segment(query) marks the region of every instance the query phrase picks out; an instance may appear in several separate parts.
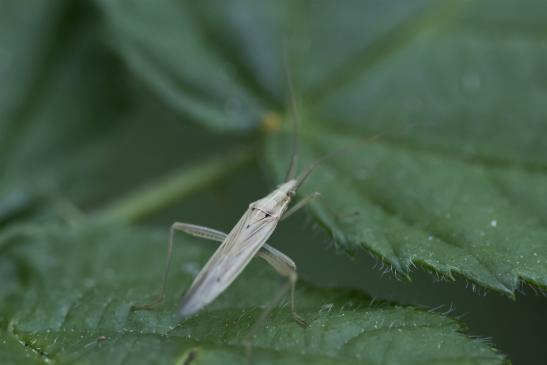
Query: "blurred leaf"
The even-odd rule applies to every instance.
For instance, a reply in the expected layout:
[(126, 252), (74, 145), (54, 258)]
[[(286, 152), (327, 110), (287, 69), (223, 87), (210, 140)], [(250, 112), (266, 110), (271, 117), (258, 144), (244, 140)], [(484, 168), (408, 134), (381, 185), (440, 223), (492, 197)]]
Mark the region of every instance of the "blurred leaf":
[[(63, 8), (59, 2), (51, 6), (39, 4), (29, 12), (29, 8), (20, 2), (4, 2), (0, 18), (0, 76), (2, 80), (0, 84), (0, 171), (4, 172), (7, 167), (10, 155), (10, 149), (17, 145), (18, 135), (22, 134), (26, 124), (18, 119), (27, 112), (23, 100), (27, 97), (31, 99), (33, 86), (39, 78), (44, 64), (46, 64), (48, 46), (53, 42), (52, 36), (53, 30), (58, 22)], [(1, 174), (3, 180), (0, 184), (0, 224), (9, 218), (26, 210), (31, 204), (33, 198), (22, 189), (6, 192), (5, 174)]]
[[(158, 311), (130, 312), (130, 305), (151, 296), (157, 289), (162, 273), (166, 235), (163, 231), (91, 225), (72, 228), (50, 225), (39, 228), (14, 230), (0, 240), (0, 252), (21, 265), (19, 271), (27, 276), (22, 297), (0, 345), (17, 361), (16, 353), (27, 352), (48, 362), (90, 364), (125, 361), (135, 364), (160, 364), (183, 363), (191, 353), (197, 363), (241, 364), (244, 360), (243, 338), (260, 313), (259, 304), (268, 302), (276, 288), (281, 288), (283, 281), (263, 262), (253, 263), (243, 276), (231, 288), (209, 307), (192, 318), (182, 322), (177, 316), (178, 295), (189, 285), (198, 267), (209, 257), (214, 245), (186, 238), (175, 251), (174, 269), (170, 278), (168, 301)], [(321, 289), (302, 284), (297, 289), (298, 308), (310, 323), (310, 328), (302, 329), (293, 321), (287, 308), (278, 308), (254, 338), (254, 357), (258, 363), (297, 364), (308, 361), (318, 364), (344, 363), (359, 364), (395, 363), (400, 364), (502, 364), (504, 359), (481, 341), (469, 339), (459, 333), (462, 327), (458, 323), (441, 315), (386, 303), (373, 304), (363, 293), (349, 290)], [(82, 260), (83, 251), (87, 260)]]
[(145, 1), (131, 1), (127, 2), (98, 0), (99, 4), (106, 16), (106, 20), (114, 38), (111, 42), (115, 50), (121, 54), (133, 71), (155, 90), (169, 105), (198, 121), (220, 130), (247, 129), (256, 125), (262, 111), (260, 97), (253, 92), (243, 75), (238, 74), (237, 65), (229, 58), (225, 58), (206, 35), (202, 33), (203, 24), (194, 16), (190, 2), (166, 1), (161, 6)]
[(7, 117), (21, 111), (21, 99), (30, 93), (32, 84), (36, 80), (47, 61), (48, 48), (54, 40), (53, 33), (62, 13), (64, 2), (60, 1), (53, 4), (36, 3), (33, 9), (18, 1), (5, 1), (0, 16), (0, 73), (2, 80), (0, 91), (0, 136), (3, 148), (7, 142), (6, 126), (15, 122)]
[[(0, 48), (5, 50), (10, 62), (6, 64), (6, 82), (0, 84), (0, 167), (0, 228), (31, 219), (73, 219), (81, 216), (80, 207), (99, 206), (105, 198), (112, 199), (127, 191), (127, 183), (133, 189), (165, 172), (167, 165), (180, 166), (181, 158), (166, 147), (157, 153), (157, 140), (166, 137), (149, 127), (150, 119), (167, 125), (161, 130), (168, 130), (169, 122), (178, 120), (144, 90), (137, 89), (122, 65), (104, 46), (96, 25), (96, 14), (86, 3), (73, 3), (43, 8), (39, 6), (30, 8), (14, 3), (9, 2), (4, 15), (6, 32), (2, 33)], [(224, 151), (227, 143), (214, 138), (200, 141), (191, 130), (175, 130), (172, 138), (181, 141), (187, 149), (182, 156), (187, 161), (203, 155), (202, 145), (213, 143)], [(134, 170), (144, 171), (136, 175)], [(141, 128), (144, 121), (147, 129)], [(210, 146), (207, 151), (216, 151)], [(39, 44), (33, 45), (35, 38)], [(38, 61), (32, 64), (29, 59)]]
[(99, 47), (83, 9), (77, 5), (61, 6), (61, 1), (52, 6), (28, 8), (16, 2), (7, 2), (6, 12), (1, 12), (8, 20), (1, 45), (9, 57), (5, 72), (9, 77), (0, 86), (0, 94), (7, 96), (2, 99), (0, 126), (0, 166), (2, 173), (0, 184), (0, 224), (37, 214), (51, 215), (59, 209), (60, 214), (71, 215), (73, 202), (89, 199), (98, 191), (86, 183), (98, 174), (99, 162), (107, 156), (122, 123), (120, 113), (127, 104), (122, 97), (123, 77), (112, 78), (111, 74), (120, 73), (119, 63)]

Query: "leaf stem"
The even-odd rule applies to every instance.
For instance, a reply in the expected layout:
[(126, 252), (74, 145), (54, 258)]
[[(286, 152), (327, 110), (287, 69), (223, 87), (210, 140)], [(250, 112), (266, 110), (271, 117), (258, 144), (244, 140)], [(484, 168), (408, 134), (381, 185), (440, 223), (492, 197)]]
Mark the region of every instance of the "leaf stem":
[(124, 197), (94, 214), (96, 218), (110, 222), (114, 221), (128, 223), (133, 223), (168, 206), (176, 201), (217, 181), (252, 161), (254, 155), (249, 148), (239, 147), (232, 151), (191, 167), (185, 167)]

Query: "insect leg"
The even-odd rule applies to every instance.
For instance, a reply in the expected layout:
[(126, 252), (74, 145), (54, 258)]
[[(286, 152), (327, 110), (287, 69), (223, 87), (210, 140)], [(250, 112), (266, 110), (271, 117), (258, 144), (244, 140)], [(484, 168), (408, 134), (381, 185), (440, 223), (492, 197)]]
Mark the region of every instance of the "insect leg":
[[(297, 274), (295, 262), (280, 251), (267, 244), (264, 244), (259, 251), (257, 255), (267, 261), (280, 274), (289, 278), (291, 289), (290, 305), (293, 316), (298, 323), (306, 327), (306, 322), (298, 315), (295, 309), (294, 298), (294, 291), (297, 280)], [(190, 235), (216, 241), (223, 242), (227, 235), (228, 234), (211, 228), (178, 222), (174, 224), (175, 228)]]
[(294, 298), (295, 286), (297, 279), (297, 275), (296, 266), (293, 260), (278, 250), (269, 245), (265, 244), (259, 252), (258, 255), (272, 265), (275, 270), (282, 275), (288, 277), (289, 281), (276, 296), (268, 308), (265, 309), (253, 325), (244, 339), (247, 360), (250, 360), (252, 351), (252, 338), (258, 329), (266, 319), (271, 312), (286, 294), (287, 291), (290, 290), (290, 306), (292, 315), (294, 319), (300, 326), (304, 327), (308, 326), (307, 322), (295, 311), (295, 302)]
[(173, 224), (174, 229), (175, 229), (188, 234), (192, 236), (198, 237), (210, 240), (222, 242), (226, 238), (227, 234), (225, 233), (211, 228), (185, 223), (177, 222)]
[(281, 220), (283, 220), (287, 218), (308, 204), (314, 199), (321, 195), (320, 194), (319, 192), (315, 192), (311, 194), (304, 198), (292, 207), (285, 212), (281, 218)]
[[(175, 231), (180, 231), (193, 236), (214, 241), (222, 242), (226, 238), (227, 234), (223, 232), (210, 228), (181, 222), (176, 222), (171, 225), (167, 253), (167, 257), (165, 269), (159, 294), (155, 300), (146, 304), (136, 304), (132, 306), (132, 310), (145, 310), (152, 309), (162, 303), (165, 297), (166, 283), (172, 258), (174, 235)], [(258, 256), (265, 258), (264, 255), (266, 255), (269, 249), (275, 250), (270, 246), (266, 245), (258, 252)]]
[(159, 305), (163, 302), (165, 295), (165, 291), (167, 279), (172, 257), (174, 236), (175, 231), (181, 231), (190, 235), (207, 239), (221, 242), (225, 239), (226, 235), (225, 233), (209, 228), (180, 222), (174, 222), (171, 227), (168, 244), (166, 265), (163, 276), (159, 295), (157, 297), (154, 301), (146, 304), (137, 304), (132, 306), (132, 310), (144, 310), (151, 309)]
[(289, 282), (288, 284), (290, 291), (290, 307), (293, 317), (297, 323), (303, 327), (307, 327), (307, 323), (297, 312), (295, 308), (295, 286), (298, 278), (296, 265), (292, 259), (280, 251), (266, 244), (259, 252), (259, 256), (265, 260), (280, 274), (288, 278)]

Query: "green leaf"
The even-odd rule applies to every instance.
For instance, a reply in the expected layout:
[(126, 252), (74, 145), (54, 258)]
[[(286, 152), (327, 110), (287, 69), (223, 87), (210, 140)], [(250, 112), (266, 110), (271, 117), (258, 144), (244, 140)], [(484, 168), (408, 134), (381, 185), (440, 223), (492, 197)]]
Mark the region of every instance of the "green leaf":
[[(7, 284), (24, 288), (7, 326), (7, 332), (2, 333), (2, 353), (15, 363), (25, 352), (43, 362), (91, 364), (125, 361), (134, 364), (165, 364), (190, 362), (189, 357), (199, 364), (241, 364), (244, 360), (244, 337), (276, 289), (282, 287), (283, 281), (262, 262), (253, 262), (240, 279), (211, 305), (194, 317), (183, 321), (177, 315), (178, 299), (213, 249), (214, 245), (178, 236), (173, 269), (169, 280), (167, 302), (157, 310), (136, 312), (130, 310), (130, 304), (152, 298), (162, 275), (166, 235), (165, 231), (98, 225), (69, 227), (57, 225), (14, 229), (0, 239), (0, 253), (19, 265), (13, 271), (20, 274), (9, 277)], [(319, 364), (347, 363), (352, 364), (501, 364), (505, 360), (482, 341), (470, 339), (461, 334), (461, 325), (443, 315), (387, 303), (374, 303), (363, 293), (350, 290), (324, 289), (300, 283), (297, 288), (297, 302), (300, 313), (311, 323), (307, 329), (301, 328), (294, 322), (285, 306), (278, 308), (257, 333), (254, 339), (253, 356), (257, 363), (296, 364), (309, 361)], [(6, 306), (4, 292), (0, 292), (4, 310)]]
[(123, 77), (112, 78), (108, 74), (120, 73), (119, 63), (111, 56), (100, 49), (85, 14), (85, 8), (58, 2), (54, 6), (37, 7), (30, 10), (16, 2), (10, 2), (2, 16), (7, 18), (1, 46), (9, 57), (4, 72), (9, 76), (0, 85), (0, 94), (5, 95), (0, 106), (0, 167), (2, 174), (0, 185), (0, 225), (33, 216), (52, 216), (53, 211), (65, 216), (73, 215), (73, 201), (83, 202), (96, 195), (98, 189), (91, 189), (84, 183), (97, 176), (101, 163), (112, 150), (113, 137), (119, 137), (120, 127), (125, 122), (119, 118), (125, 104), (116, 92), (123, 90)]
[(6, 333), (3, 328), (0, 331), (0, 359), (1, 363), (6, 364), (27, 364), (31, 362), (34, 363), (43, 363), (40, 360), (40, 355), (34, 351), (26, 347), (19, 342), (12, 336)]
[[(257, 3), (243, 0), (228, 3), (173, 1), (160, 8), (139, 0), (124, 2), (99, 1), (116, 48), (129, 67), (174, 108), (215, 128), (232, 129), (256, 123), (272, 109), (282, 113), (285, 85), (283, 70), (283, 43), (302, 105), (301, 145), (307, 163), (340, 146), (346, 146), (375, 133), (391, 131), (374, 145), (329, 161), (313, 177), (303, 192), (320, 191), (325, 198), (313, 206), (314, 214), (340, 245), (350, 252), (362, 247), (375, 253), (397, 270), (406, 273), (415, 263), (451, 278), (457, 274), (483, 286), (513, 295), (521, 280), (543, 287), (547, 286), (547, 144), (543, 141), (547, 131), (545, 98), (543, 38), (535, 32), (546, 20), (540, 1), (529, 0), (517, 7), (510, 2), (401, 1), (388, 3), (364, 1), (346, 2), (343, 7), (324, 0), (314, 3), (283, 1)], [(277, 182), (285, 175), (289, 136), (269, 142), (265, 158), (274, 168)], [(224, 106), (237, 103), (237, 112), (228, 113)], [(342, 215), (359, 210), (360, 216), (338, 219)]]
[[(0, 40), (0, 50), (5, 50), (7, 59), (2, 64), (7, 77), (0, 87), (0, 121), (0, 230), (12, 223), (54, 219), (73, 220), (82, 217), (81, 209), (101, 205), (103, 199), (117, 193), (116, 185), (130, 181), (132, 189), (147, 180), (140, 175), (132, 174), (131, 167), (137, 164), (144, 169), (149, 166), (140, 155), (128, 156), (136, 150), (150, 156), (143, 141), (157, 137), (151, 130), (139, 131), (144, 121), (154, 120), (167, 123), (175, 118), (145, 92), (136, 88), (121, 63), (105, 47), (97, 33), (96, 16), (88, 4), (70, 2), (66, 4), (59, 2), (54, 6), (31, 8), (12, 2), (1, 15), (7, 19), (2, 24), (5, 29)], [(160, 169), (148, 168), (151, 177), (164, 171)], [(142, 181), (132, 181), (131, 177), (141, 177)], [(134, 140), (137, 147), (128, 144)], [(185, 153), (193, 158), (194, 153)], [(190, 147), (195, 144), (185, 143)]]
[[(415, 263), (450, 277), (459, 274), (487, 287), (512, 295), (522, 280), (543, 287), (547, 286), (547, 230), (545, 224), (547, 189), (547, 146), (542, 139), (547, 131), (546, 110), (533, 95), (546, 95), (547, 89), (537, 76), (543, 72), (541, 60), (546, 54), (532, 35), (511, 36), (511, 28), (504, 30), (510, 34), (491, 40), (491, 33), (482, 28), (481, 14), (473, 6), (451, 15), (451, 21), (443, 25), (422, 27), (405, 42), (373, 62), (365, 55), (361, 63), (353, 61), (335, 75), (329, 89), (315, 96), (307, 110), (306, 120), (315, 120), (316, 124), (307, 123), (302, 129), (305, 161), (312, 161), (340, 146), (349, 146), (368, 135), (389, 131), (378, 142), (329, 161), (315, 173), (305, 191), (317, 190), (323, 193), (325, 199), (312, 207), (315, 214), (340, 245), (350, 251), (363, 247), (376, 253), (399, 271), (407, 272)], [(278, 141), (270, 146), (268, 158), (277, 168), (278, 177), (284, 172), (286, 144)], [(360, 216), (341, 219), (335, 213), (359, 211)], [(406, 125), (413, 122), (427, 122), (429, 126)], [(521, 19), (505, 19), (511, 25)], [(344, 72), (351, 72), (351, 77), (343, 78)]]
[[(342, 247), (349, 251), (364, 247), (376, 253), (399, 271), (406, 272), (416, 263), (450, 277), (460, 274), (483, 285), (511, 295), (517, 287), (519, 278), (537, 285), (547, 286), (547, 247), (543, 244), (547, 238), (547, 231), (532, 210), (523, 209), (524, 201), (517, 202), (518, 196), (536, 193), (538, 199), (545, 195), (545, 177), (515, 168), (494, 167), (428, 151), (411, 148), (403, 140), (386, 138), (365, 147), (356, 148), (345, 156), (326, 162), (316, 170), (303, 189), (305, 192), (320, 191), (323, 197), (311, 207), (318, 219)], [(360, 133), (344, 134), (321, 131), (305, 136), (304, 151), (305, 161), (315, 160), (338, 146), (348, 146), (357, 141), (353, 136)], [(280, 138), (277, 144), (271, 144), (270, 156), (280, 174), (284, 171), (286, 159), (277, 158), (288, 148), (284, 138)], [(517, 178), (519, 183), (527, 181), (532, 189), (525, 192), (517, 190)], [(541, 203), (534, 203), (538, 209)]]
[[(213, 130), (242, 135), (261, 126), (269, 132), (275, 131), (287, 108), (283, 48), (301, 107), (301, 166), (339, 148), (344, 148), (377, 133), (390, 131), (372, 144), (357, 147), (317, 168), (300, 192), (320, 191), (324, 196), (311, 207), (320, 224), (350, 253), (365, 247), (405, 275), (415, 263), (450, 278), (456, 274), (512, 296), (521, 279), (544, 288), (547, 280), (546, 247), (547, 199), (545, 97), (544, 4), (538, 0), (457, 2), (427, 0), (379, 2), (351, 0), (340, 4), (327, 1), (166, 1), (160, 6), (142, 0), (116, 1), (97, 0), (91, 3), (63, 1), (30, 7), (15, 1), (4, 2), (0, 16), (0, 275), (0, 363), (57, 362), (61, 363), (134, 362), (243, 362), (243, 338), (281, 280), (256, 264), (217, 302), (193, 319), (183, 322), (176, 317), (177, 299), (211, 250), (187, 238), (169, 287), (175, 292), (158, 311), (129, 313), (129, 305), (153, 293), (162, 271), (164, 232), (96, 226), (74, 206), (89, 210), (117, 198), (99, 213), (113, 222), (145, 218), (193, 191), (204, 187), (254, 157), (256, 150), (243, 148), (187, 170), (179, 158), (189, 162), (213, 149), (224, 151), (227, 133), (201, 138), (162, 122), (197, 121)], [(292, 322), (286, 308), (278, 309), (255, 339), (255, 356), (264, 362), (431, 363), (501, 363), (504, 359), (483, 343), (461, 335), (459, 324), (443, 316), (389, 303), (374, 304), (361, 292), (298, 286), (298, 306), (313, 326), (303, 331)], [(290, 148), (289, 135), (272, 135), (263, 156), (277, 181), (283, 177)], [(199, 215), (209, 215), (202, 202), (222, 207), (221, 197), (208, 192), (196, 198)], [(32, 225), (28, 222), (74, 220), (77, 215), (80, 227)], [(164, 174), (171, 164), (177, 171), (144, 190), (138, 188)], [(160, 130), (179, 143), (164, 143)], [(135, 139), (134, 127), (140, 125), (141, 139)], [(126, 199), (116, 200), (130, 189)]]
[(141, 78), (170, 106), (195, 120), (206, 124), (215, 129), (222, 130), (243, 130), (257, 125), (263, 108), (261, 99), (248, 86), (247, 81), (238, 73), (237, 64), (232, 59), (223, 57), (221, 50), (216, 49), (199, 19), (194, 16), (193, 8), (190, 2), (166, 1), (160, 6), (144, 1), (134, 1), (126, 2), (97, 0), (98, 4), (103, 11), (113, 40), (109, 40), (116, 51), (120, 53), (137, 76)]
[(47, 51), (53, 39), (52, 34), (64, 8), (62, 1), (50, 5), (42, 4), (37, 4), (33, 11), (29, 11), (28, 6), (19, 2), (13, 1), (4, 3), (3, 11), (0, 15), (0, 74), (2, 78), (2, 83), (0, 89), (0, 136), (3, 148), (7, 142), (5, 126), (13, 122), (7, 118), (11, 115), (22, 112), (19, 100), (29, 94), (32, 85), (39, 75), (47, 60)]

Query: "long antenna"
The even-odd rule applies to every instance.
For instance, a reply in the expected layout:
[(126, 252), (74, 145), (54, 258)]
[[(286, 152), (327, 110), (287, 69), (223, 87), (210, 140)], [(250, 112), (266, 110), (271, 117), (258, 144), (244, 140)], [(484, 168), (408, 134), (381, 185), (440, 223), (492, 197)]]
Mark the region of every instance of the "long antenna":
[(296, 185), (295, 190), (299, 188), (309, 176), (315, 168), (326, 161), (331, 159), (341, 154), (346, 153), (350, 151), (354, 148), (360, 145), (369, 143), (387, 134), (390, 134), (394, 132), (399, 131), (405, 127), (413, 127), (423, 125), (434, 125), (431, 123), (426, 123), (412, 123), (402, 126), (395, 127), (373, 135), (357, 141), (347, 146), (342, 147), (331, 152), (323, 156), (317, 160), (313, 162), (298, 176)]
[(366, 138), (348, 146), (345, 146), (335, 150), (323, 156), (309, 165), (299, 176), (297, 179), (297, 184), (294, 190), (298, 189), (309, 176), (313, 171), (318, 166), (326, 161), (335, 157), (341, 154), (348, 152), (358, 145), (368, 143), (380, 137), (387, 133), (379, 133), (367, 138)]
[(298, 124), (300, 119), (294, 86), (289, 68), (287, 48), (285, 44), (283, 49), (284, 69), (286, 76), (289, 94), (289, 101), (288, 99), (290, 114), (290, 118), (292, 121), (293, 130), (292, 153), (290, 163), (284, 181), (288, 181), (295, 177), (298, 162), (299, 154), (298, 129)]

